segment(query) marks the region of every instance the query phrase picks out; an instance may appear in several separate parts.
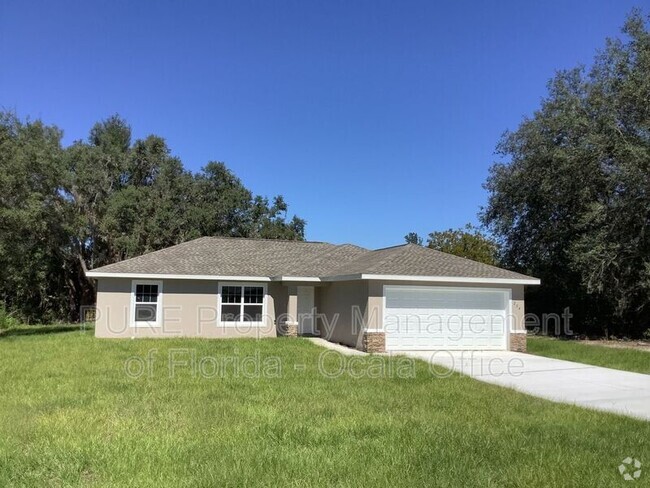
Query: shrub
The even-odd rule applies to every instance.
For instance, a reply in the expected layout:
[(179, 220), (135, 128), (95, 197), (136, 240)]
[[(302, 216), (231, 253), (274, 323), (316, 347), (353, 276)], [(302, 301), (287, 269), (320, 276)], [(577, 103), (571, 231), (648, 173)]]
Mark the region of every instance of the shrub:
[(0, 330), (4, 330), (16, 327), (20, 325), (20, 321), (16, 318), (7, 310), (3, 304), (0, 304)]

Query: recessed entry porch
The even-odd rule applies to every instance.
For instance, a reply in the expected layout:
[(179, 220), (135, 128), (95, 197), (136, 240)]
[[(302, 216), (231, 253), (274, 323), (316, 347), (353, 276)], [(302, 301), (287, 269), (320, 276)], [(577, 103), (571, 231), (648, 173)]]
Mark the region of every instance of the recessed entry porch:
[(276, 321), (278, 325), (278, 331), (279, 335), (293, 336), (315, 336), (319, 335), (316, 322), (317, 320), (317, 296), (319, 287), (312, 284), (289, 284), (284, 286), (287, 294), (286, 313), (278, 314)]

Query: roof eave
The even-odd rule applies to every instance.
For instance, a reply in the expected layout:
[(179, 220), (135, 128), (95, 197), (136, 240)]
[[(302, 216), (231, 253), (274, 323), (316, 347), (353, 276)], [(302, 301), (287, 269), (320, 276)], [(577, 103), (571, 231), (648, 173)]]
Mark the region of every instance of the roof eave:
[(441, 276), (403, 275), (389, 275), (379, 274), (360, 273), (356, 274), (331, 276), (322, 278), (322, 281), (329, 281), (333, 282), (338, 281), (369, 280), (396, 281), (442, 282), (447, 283), (489, 284), (535, 285), (539, 285), (542, 280), (535, 278), (499, 278), (477, 277)]
[(275, 276), (270, 278), (270, 281), (291, 282), (320, 282), (323, 280), (319, 277), (315, 276), (294, 276), (281, 275)]
[(204, 275), (163, 274), (149, 273), (129, 273), (109, 272), (89, 271), (85, 274), (89, 278), (119, 278), (142, 279), (168, 279), (191, 280), (212, 280), (235, 281), (266, 282), (276, 281), (285, 282), (333, 282), (367, 280), (396, 281), (407, 281), (451, 283), (483, 284), (538, 285), (542, 282), (536, 278), (501, 278), (442, 276), (398, 275), (392, 275), (360, 273), (322, 277), (306, 276), (292, 276), (280, 275), (271, 277), (265, 276)]
[(197, 275), (153, 273), (133, 273), (111, 272), (87, 271), (85, 277), (92, 278), (120, 278), (143, 279), (169, 279), (192, 280), (218, 280), (239, 281), (266, 282), (272, 281), (270, 277), (256, 276), (240, 276), (218, 275)]
[(443, 276), (388, 275), (372, 274), (361, 274), (361, 279), (366, 280), (406, 281), (420, 281), (435, 282), (458, 283), (494, 284), (539, 285), (542, 280), (530, 277), (522, 278), (502, 278)]

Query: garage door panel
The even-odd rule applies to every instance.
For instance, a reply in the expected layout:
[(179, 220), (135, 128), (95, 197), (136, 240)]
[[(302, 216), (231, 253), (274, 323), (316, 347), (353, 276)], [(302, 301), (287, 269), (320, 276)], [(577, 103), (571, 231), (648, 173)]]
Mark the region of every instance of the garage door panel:
[(493, 290), (429, 287), (406, 287), (392, 286), (385, 288), (386, 306), (384, 318), (384, 327), (386, 335), (386, 346), (388, 350), (467, 349), (484, 349), (488, 350), (505, 349), (507, 342), (507, 325), (506, 314), (509, 296), (502, 290)]
[(463, 293), (456, 290), (442, 290), (418, 288), (408, 288), (402, 289), (391, 287), (390, 293), (386, 295), (386, 307), (392, 309), (400, 309), (404, 308), (415, 309), (457, 309), (502, 310), (506, 308), (504, 292), (491, 290), (483, 292), (472, 291)]

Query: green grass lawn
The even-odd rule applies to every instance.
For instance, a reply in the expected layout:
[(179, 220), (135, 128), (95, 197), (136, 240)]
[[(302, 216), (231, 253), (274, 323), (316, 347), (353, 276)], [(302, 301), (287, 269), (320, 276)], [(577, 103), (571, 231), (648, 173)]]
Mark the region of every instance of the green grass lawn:
[[(411, 378), (397, 378), (395, 368), (408, 372), (407, 360), (380, 356), (347, 358), (344, 368), (332, 352), (323, 360), (322, 349), (303, 339), (227, 340), (99, 340), (89, 331), (31, 335), (11, 335), (0, 338), (0, 486), (323, 486), (586, 486), (627, 486), (616, 469), (624, 457), (633, 456), (650, 466), (650, 423), (550, 402), (453, 374), (445, 378), (433, 377), (425, 363), (417, 362)], [(168, 360), (171, 352), (180, 362), (193, 354), (209, 378), (187, 366), (178, 366), (170, 378)], [(152, 350), (154, 361), (138, 377), (134, 377)], [(339, 368), (343, 373), (333, 378), (319, 373), (319, 360), (332, 376)], [(648, 470), (634, 486), (646, 484), (650, 478)], [(203, 358), (214, 357), (221, 373), (213, 376), (215, 363)]]
[(650, 374), (650, 353), (641, 350), (617, 348), (580, 343), (579, 341), (561, 340), (545, 337), (529, 337), (527, 342), (528, 352), (532, 354), (577, 362), (628, 371)]

